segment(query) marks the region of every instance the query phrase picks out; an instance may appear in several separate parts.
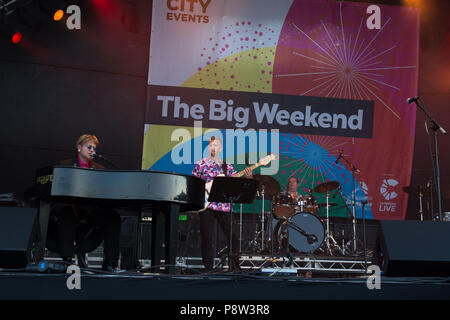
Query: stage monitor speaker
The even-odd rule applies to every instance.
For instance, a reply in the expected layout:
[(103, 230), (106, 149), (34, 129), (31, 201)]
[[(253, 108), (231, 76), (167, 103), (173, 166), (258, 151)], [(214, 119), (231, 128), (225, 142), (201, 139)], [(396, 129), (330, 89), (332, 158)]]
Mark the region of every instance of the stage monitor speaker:
[(380, 226), (374, 256), (374, 264), (379, 266), (386, 276), (403, 276), (408, 277), (415, 276), (422, 277), (433, 276), (437, 277), (444, 276), (450, 276), (450, 252), (449, 248), (450, 240), (450, 222), (426, 221), (380, 221)]
[(0, 207), (0, 268), (10, 268), (15, 269), (20, 268), (24, 268), (31, 263), (37, 263), (42, 260), (44, 247), (42, 244), (38, 216), (37, 209), (33, 208), (9, 207)]

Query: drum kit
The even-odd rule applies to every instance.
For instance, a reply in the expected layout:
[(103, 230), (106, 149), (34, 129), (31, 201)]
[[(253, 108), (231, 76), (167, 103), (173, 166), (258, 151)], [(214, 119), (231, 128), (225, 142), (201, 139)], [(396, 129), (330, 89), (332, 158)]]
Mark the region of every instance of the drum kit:
[[(333, 237), (330, 230), (330, 220), (329, 211), (331, 207), (337, 206), (337, 203), (329, 202), (330, 193), (335, 190), (334, 198), (336, 194), (340, 193), (342, 197), (340, 184), (336, 181), (330, 181), (318, 185), (313, 189), (308, 189), (307, 195), (298, 195), (294, 197), (289, 194), (285, 191), (280, 191), (280, 185), (275, 179), (269, 176), (254, 174), (253, 178), (259, 181), (257, 197), (263, 200), (263, 204), (261, 218), (261, 227), (256, 229), (254, 238), (251, 242), (253, 247), (260, 252), (268, 252), (272, 254), (286, 254), (298, 252), (305, 253), (311, 253), (317, 250), (329, 255), (344, 254), (345, 250), (341, 248)], [(272, 206), (269, 215), (264, 209), (264, 200), (272, 200)], [(317, 203), (314, 193), (323, 194), (326, 200), (324, 203)]]

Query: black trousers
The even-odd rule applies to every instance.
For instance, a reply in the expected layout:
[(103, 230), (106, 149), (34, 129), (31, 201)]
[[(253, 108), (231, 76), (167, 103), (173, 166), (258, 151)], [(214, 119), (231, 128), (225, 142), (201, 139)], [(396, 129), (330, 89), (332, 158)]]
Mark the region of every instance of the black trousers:
[(83, 254), (95, 250), (103, 241), (104, 249), (104, 261), (103, 266), (118, 267), (121, 220), (118, 213), (110, 208), (104, 208), (96, 207), (88, 209), (69, 206), (63, 206), (52, 211), (50, 219), (47, 246), (50, 250), (58, 252), (61, 257), (72, 257), (75, 251)]
[[(214, 223), (216, 220), (229, 242), (230, 228), (230, 216), (233, 218), (232, 214), (229, 212), (215, 211), (208, 208), (206, 211), (200, 214), (200, 228), (202, 243), (201, 241), (202, 259), (206, 271), (210, 271), (213, 270), (215, 253), (214, 252)], [(239, 242), (237, 225), (233, 219), (232, 234), (232, 254), (235, 258), (239, 256)]]

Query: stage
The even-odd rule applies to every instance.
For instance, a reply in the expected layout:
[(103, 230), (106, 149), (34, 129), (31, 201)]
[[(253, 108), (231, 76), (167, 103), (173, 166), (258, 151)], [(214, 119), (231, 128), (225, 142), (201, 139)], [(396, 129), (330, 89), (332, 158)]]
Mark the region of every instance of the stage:
[(361, 301), (378, 300), (450, 300), (450, 278), (438, 277), (386, 277), (381, 274), (378, 290), (367, 274), (345, 272), (334, 273), (313, 271), (309, 274), (289, 272), (296, 268), (277, 268), (256, 268), (244, 269), (239, 273), (223, 271), (209, 274), (201, 273), (197, 270), (178, 268), (179, 274), (146, 273), (146, 271), (125, 271), (121, 273), (107, 273), (93, 268), (81, 270), (78, 287), (68, 288), (68, 282), (74, 284), (72, 273), (67, 273), (63, 271), (31, 272), (0, 271), (0, 300), (104, 300), (193, 301), (256, 301), (265, 302), (275, 301), (348, 301), (357, 300)]
[[(225, 303), (260, 306), (259, 313), (280, 320), (307, 316), (313, 312), (315, 318), (387, 316), (391, 309), (379, 307), (379, 301), (393, 301), (393, 307), (402, 312), (419, 307), (418, 301), (450, 301), (450, 149), (445, 148), (449, 138), (450, 68), (446, 69), (450, 47), (450, 1), (361, 0), (345, 1), (311, 0), (176, 1), (130, 0), (87, 1), (0, 0), (0, 85), (2, 92), (0, 151), (2, 155), (0, 187), (0, 301), (14, 302), (16, 313), (29, 310), (37, 316), (56, 313), (57, 308), (17, 308), (19, 302), (84, 301), (109, 302), (112, 308), (62, 308), (61, 316), (86, 316), (92, 309), (157, 317), (164, 307), (163, 319), (179, 319), (181, 315), (197, 315), (203, 310), (187, 307), (209, 305), (225, 312)], [(86, 260), (88, 268), (61, 266), (61, 257)], [(115, 304), (120, 301), (148, 302), (152, 307), (125, 309)], [(239, 255), (241, 272), (229, 272), (227, 263)], [(353, 301), (377, 303), (361, 312), (352, 306)], [(209, 269), (212, 252), (217, 272), (205, 274), (202, 255)], [(110, 273), (100, 270), (102, 264), (121, 267), (122, 272)], [(211, 217), (204, 217), (205, 202), (222, 202), (209, 206)], [(221, 174), (234, 177), (218, 178), (207, 194), (207, 186)], [(316, 303), (312, 310), (299, 306), (307, 301)], [(400, 307), (402, 301), (413, 301), (410, 308)], [(322, 308), (322, 302), (333, 302), (334, 308)], [(425, 308), (431, 314), (438, 316), (436, 308)], [(97, 209), (111, 215), (96, 216)]]

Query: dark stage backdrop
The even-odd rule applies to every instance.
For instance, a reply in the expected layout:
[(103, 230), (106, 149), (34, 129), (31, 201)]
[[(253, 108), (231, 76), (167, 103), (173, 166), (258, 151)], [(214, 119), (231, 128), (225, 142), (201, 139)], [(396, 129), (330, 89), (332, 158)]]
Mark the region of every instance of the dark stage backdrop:
[[(111, 0), (106, 2), (81, 1), (81, 30), (70, 31), (61, 23), (47, 23), (38, 31), (30, 31), (18, 46), (13, 46), (4, 39), (0, 39), (0, 193), (11, 192), (21, 199), (26, 188), (33, 183), (34, 172), (38, 168), (72, 156), (75, 149), (74, 143), (79, 135), (87, 132), (95, 134), (102, 140), (99, 151), (120, 167), (127, 169), (140, 169), (142, 162), (142, 149), (146, 100), (148, 96), (147, 87), (148, 62), (151, 24), (152, 0)], [(437, 118), (443, 127), (450, 131), (450, 117), (447, 112), (450, 105), (450, 24), (446, 16), (450, 8), (449, 1), (426, 1), (421, 11), (421, 34), (420, 45), (419, 92), (431, 114)], [(415, 148), (411, 181), (413, 185), (425, 184), (432, 175), (427, 136), (424, 127), (424, 115), (418, 110), (417, 115)], [(440, 136), (439, 142), (444, 211), (450, 211), (450, 173), (448, 145), (448, 137)], [(409, 197), (407, 219), (418, 219), (418, 199)], [(383, 4), (396, 4), (400, 1), (360, 1)], [(427, 219), (432, 215), (427, 211)]]
[(151, 9), (151, 1), (111, 1), (103, 2), (81, 1), (81, 30), (67, 30), (65, 23), (48, 22), (38, 31), (28, 31), (19, 46), (13, 46), (2, 38), (0, 44), (0, 82), (1, 100), (0, 123), (0, 144), (1, 164), (0, 192), (12, 192), (22, 198), (25, 188), (33, 183), (35, 169), (75, 155), (75, 141), (83, 132), (97, 135), (101, 141), (99, 151), (119, 167), (127, 169), (140, 169), (146, 93)]

